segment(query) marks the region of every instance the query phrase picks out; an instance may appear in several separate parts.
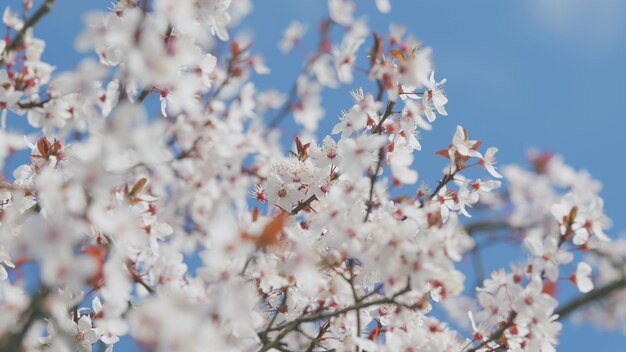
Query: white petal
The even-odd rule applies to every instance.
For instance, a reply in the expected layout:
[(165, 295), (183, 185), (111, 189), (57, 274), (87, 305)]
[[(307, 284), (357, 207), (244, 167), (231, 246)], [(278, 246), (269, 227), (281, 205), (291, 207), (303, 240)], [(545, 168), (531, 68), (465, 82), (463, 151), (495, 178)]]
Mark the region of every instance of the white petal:
[(575, 234), (573, 239), (573, 243), (578, 246), (585, 244), (588, 241), (589, 235), (586, 229), (582, 228), (575, 231)]
[(576, 276), (588, 276), (591, 274), (592, 270), (591, 266), (585, 262), (582, 262), (582, 261), (578, 263), (576, 272)]
[(502, 178), (503, 176), (499, 173), (496, 170), (491, 164), (486, 164), (485, 168), (492, 176), (498, 178)]
[(167, 104), (167, 100), (163, 98), (161, 100), (161, 111), (163, 116), (166, 117), (167, 117), (166, 110)]
[(376, 5), (378, 9), (381, 13), (388, 13), (391, 9), (390, 1), (388, 0), (376, 0)]
[(590, 275), (592, 270), (591, 266), (584, 262), (579, 262), (577, 266), (576, 275), (575, 274), (576, 280), (576, 284), (579, 290), (584, 293), (588, 292), (592, 290), (594, 286), (592, 280), (590, 279)]

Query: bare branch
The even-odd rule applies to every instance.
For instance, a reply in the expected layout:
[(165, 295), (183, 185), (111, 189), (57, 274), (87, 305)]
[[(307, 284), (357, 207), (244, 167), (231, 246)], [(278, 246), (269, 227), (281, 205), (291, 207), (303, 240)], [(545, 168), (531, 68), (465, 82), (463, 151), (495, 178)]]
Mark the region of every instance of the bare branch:
[(291, 215), (295, 215), (308, 206), (314, 201), (317, 200), (317, 196), (315, 195), (313, 195), (309, 197), (309, 198), (302, 202), (292, 209), (291, 214)]

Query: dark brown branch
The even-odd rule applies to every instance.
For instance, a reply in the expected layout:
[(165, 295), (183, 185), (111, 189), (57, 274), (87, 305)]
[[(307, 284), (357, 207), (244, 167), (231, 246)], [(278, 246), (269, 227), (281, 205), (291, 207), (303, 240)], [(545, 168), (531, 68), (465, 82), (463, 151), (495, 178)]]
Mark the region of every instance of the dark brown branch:
[(622, 277), (621, 279), (614, 281), (591, 291), (586, 294), (572, 300), (565, 304), (560, 306), (555, 312), (560, 317), (557, 319), (561, 320), (576, 310), (586, 305), (604, 298), (622, 289), (626, 288), (626, 277)]
[(148, 86), (150, 87), (145, 87), (140, 93), (136, 99), (135, 102), (140, 103), (142, 103), (153, 90), (155, 88), (152, 86)]
[(146, 289), (150, 294), (154, 294), (155, 290), (155, 289), (150, 286), (149, 284), (144, 281), (140, 273), (135, 269), (134, 264), (135, 263), (127, 263), (127, 267), (129, 271), (134, 282), (140, 285)]
[(390, 100), (387, 104), (385, 111), (381, 119), (374, 129), (373, 128), (372, 133), (376, 133), (379, 134), (382, 132), (382, 128), (383, 124), (389, 116), (393, 113), (393, 109), (395, 105), (395, 101)]
[(503, 230), (519, 230), (519, 228), (512, 227), (507, 221), (504, 220), (500, 221), (492, 221), (476, 222), (465, 226), (466, 231), (470, 236), (478, 232), (485, 232)]
[(52, 99), (49, 97), (45, 99), (40, 101), (35, 101), (19, 102), (18, 101), (17, 106), (22, 109), (26, 109), (37, 108), (42, 107)]
[[(22, 28), (18, 32), (4, 50), (3, 54), (7, 54), (12, 51), (14, 51), (20, 47), (24, 40), (26, 33), (28, 29), (34, 27), (46, 14), (50, 12), (56, 0), (45, 0), (41, 6), (37, 10), (24, 24)], [(4, 58), (0, 58), (0, 67), (2, 67), (5, 62)]]
[(292, 209), (291, 214), (291, 215), (295, 215), (299, 213), (302, 210), (310, 205), (313, 201), (317, 200), (317, 196), (315, 195), (313, 195), (309, 197), (309, 198), (302, 202)]
[(453, 180), (456, 173), (456, 171), (452, 173), (444, 175), (444, 176), (439, 182), (437, 186), (428, 198), (432, 199), (437, 196), (437, 195), (442, 188), (449, 182)]

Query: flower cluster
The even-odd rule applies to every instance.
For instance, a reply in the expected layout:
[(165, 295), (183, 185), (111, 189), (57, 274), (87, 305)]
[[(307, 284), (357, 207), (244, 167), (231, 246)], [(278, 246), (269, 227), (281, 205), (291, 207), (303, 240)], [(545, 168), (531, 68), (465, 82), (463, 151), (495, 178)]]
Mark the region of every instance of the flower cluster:
[[(77, 49), (96, 52), (98, 59), (86, 58), (73, 70), (56, 74), (54, 65), (41, 61), (46, 42), (35, 37), (35, 24), (53, 8), (54, 0), (43, 0), (39, 8), (24, 0), (22, 12), (6, 7), (2, 20), (9, 33), (0, 43), (0, 164), (5, 172), (0, 185), (0, 349), (32, 351), (110, 351), (127, 337), (151, 351), (461, 351), (554, 351), (562, 326), (558, 320), (594, 300), (605, 299), (614, 305), (592, 308), (593, 318), (605, 324), (625, 321), (626, 310), (618, 304), (626, 284), (623, 241), (610, 245), (599, 184), (584, 171), (576, 171), (551, 154), (532, 154), (533, 171), (514, 166), (496, 169), (496, 147), (486, 147), (458, 125), (448, 146), (435, 152), (445, 160), (439, 182), (417, 186), (419, 175), (414, 166), (422, 132), (431, 130), (446, 112), (445, 79), (436, 81), (432, 50), (396, 24), (385, 33), (371, 29), (353, 0), (328, 0), (328, 16), (321, 21), (318, 44), (308, 55), (290, 93), (256, 87), (254, 77), (272, 72), (248, 36), (237, 33), (240, 21), (253, 9), (250, 0), (118, 0), (110, 11), (89, 13)], [(477, 255), (487, 240), (515, 242), (527, 255), (508, 270), (501, 268), (486, 278), (476, 269), (477, 284), (470, 284), (464, 258)], [(328, 108), (322, 100), (324, 89), (342, 87), (353, 99), (338, 116), (330, 135), (317, 134)], [(295, 21), (287, 27), (278, 46), (285, 55), (302, 43), (309, 26)], [(289, 148), (281, 144), (279, 127), (290, 116), (302, 130)], [(12, 171), (4, 169), (6, 157), (30, 148), (30, 157)], [(583, 294), (573, 303), (559, 303), (557, 289), (577, 288)], [(437, 305), (447, 310), (450, 321), (439, 320), (430, 311)], [(22, 118), (35, 132), (25, 135), (14, 128)], [(392, 10), (389, 0), (376, 0), (375, 5), (383, 14)], [(451, 320), (471, 328), (457, 331)]]

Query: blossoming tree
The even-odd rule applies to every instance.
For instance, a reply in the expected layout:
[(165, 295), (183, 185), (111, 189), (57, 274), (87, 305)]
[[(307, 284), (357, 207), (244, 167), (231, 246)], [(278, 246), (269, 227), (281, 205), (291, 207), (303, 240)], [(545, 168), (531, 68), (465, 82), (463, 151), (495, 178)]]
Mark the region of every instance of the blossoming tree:
[[(442, 174), (438, 183), (418, 185), (413, 154), (420, 152), (420, 130), (430, 130), (446, 112), (445, 80), (434, 69), (430, 48), (395, 25), (388, 30), (369, 27), (352, 0), (328, 0), (328, 17), (321, 20), (318, 44), (307, 57), (289, 93), (255, 88), (254, 77), (271, 73), (260, 54), (246, 36), (235, 36), (237, 23), (252, 9), (249, 0), (119, 0), (109, 12), (88, 13), (76, 46), (83, 51), (95, 51), (97, 59), (84, 59), (75, 70), (59, 73), (41, 58), (46, 43), (36, 37), (37, 23), (54, 8), (55, 0), (22, 0), (22, 9), (5, 8), (2, 19), (8, 33), (0, 43), (0, 161), (5, 175), (0, 184), (0, 351), (112, 351), (121, 338), (130, 337), (148, 351), (554, 351), (562, 332), (561, 319), (582, 310), (590, 320), (617, 325), (625, 320), (626, 248), (624, 240), (611, 240), (603, 231), (608, 227), (598, 182), (550, 154), (532, 154), (533, 171), (514, 166), (495, 168), (496, 147), (485, 148), (475, 135), (490, 140), (486, 131), (468, 131), (459, 125), (440, 151)], [(479, 260), (484, 244), (500, 240), (516, 244), (526, 253), (485, 278), (476, 264), (477, 284), (465, 281), (464, 255)], [(327, 112), (320, 93), (328, 87), (342, 87), (355, 101), (342, 112)], [(307, 31), (305, 24), (294, 22), (286, 28), (279, 49), (288, 54)], [(281, 124), (290, 117), (302, 128), (291, 146), (280, 144)], [(30, 157), (14, 170), (5, 169), (5, 158), (22, 149), (30, 150)], [(580, 295), (571, 301), (557, 300), (556, 287), (576, 286)], [(321, 119), (339, 115), (329, 136), (316, 134)], [(24, 118), (37, 132), (25, 134), (11, 127)], [(389, 12), (389, 1), (376, 0), (380, 12)], [(475, 169), (480, 178), (468, 178), (468, 169)]]

